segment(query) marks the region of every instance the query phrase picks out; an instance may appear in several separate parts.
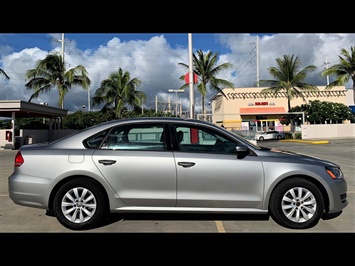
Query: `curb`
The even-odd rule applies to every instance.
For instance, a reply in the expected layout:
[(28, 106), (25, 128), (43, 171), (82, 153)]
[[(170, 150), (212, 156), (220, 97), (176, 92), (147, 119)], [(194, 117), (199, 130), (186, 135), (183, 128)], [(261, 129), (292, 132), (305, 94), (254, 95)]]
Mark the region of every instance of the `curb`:
[(294, 139), (291, 139), (287, 140), (281, 140), (279, 141), (286, 142), (295, 142), (299, 143), (314, 144), (329, 144), (329, 141), (327, 140), (308, 140)]

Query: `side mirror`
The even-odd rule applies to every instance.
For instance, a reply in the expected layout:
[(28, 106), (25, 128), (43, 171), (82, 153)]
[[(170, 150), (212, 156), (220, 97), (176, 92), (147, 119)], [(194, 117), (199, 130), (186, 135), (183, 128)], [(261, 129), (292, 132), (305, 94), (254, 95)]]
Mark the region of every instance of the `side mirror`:
[(250, 152), (249, 148), (246, 146), (242, 144), (238, 144), (236, 147), (237, 158), (240, 159), (241, 159), (247, 156)]

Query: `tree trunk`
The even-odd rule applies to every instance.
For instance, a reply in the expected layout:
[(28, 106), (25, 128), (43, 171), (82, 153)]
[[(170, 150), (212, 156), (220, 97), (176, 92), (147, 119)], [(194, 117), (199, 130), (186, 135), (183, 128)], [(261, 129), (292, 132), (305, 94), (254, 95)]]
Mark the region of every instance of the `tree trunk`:
[(201, 98), (202, 112), (204, 120), (205, 120), (205, 98), (203, 95)]

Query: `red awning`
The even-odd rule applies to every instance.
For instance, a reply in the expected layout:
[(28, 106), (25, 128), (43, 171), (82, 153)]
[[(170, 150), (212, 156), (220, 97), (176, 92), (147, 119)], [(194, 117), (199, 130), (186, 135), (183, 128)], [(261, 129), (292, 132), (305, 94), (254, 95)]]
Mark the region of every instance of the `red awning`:
[(243, 115), (260, 114), (260, 115), (265, 114), (282, 114), (286, 113), (284, 107), (250, 107), (246, 108), (240, 108), (240, 114)]

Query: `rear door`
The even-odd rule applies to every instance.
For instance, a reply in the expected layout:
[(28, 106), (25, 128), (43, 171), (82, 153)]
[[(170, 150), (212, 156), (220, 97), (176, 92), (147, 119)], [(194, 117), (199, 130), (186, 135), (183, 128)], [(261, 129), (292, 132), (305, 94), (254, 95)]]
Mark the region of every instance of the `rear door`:
[[(167, 143), (164, 134), (164, 124), (142, 124), (138, 125), (113, 128), (103, 146), (94, 153), (93, 159), (97, 167), (108, 182), (126, 204), (130, 206), (165, 207), (171, 207), (176, 205), (176, 169), (174, 157), (172, 151), (167, 149)], [(108, 139), (114, 139), (113, 141)]]

